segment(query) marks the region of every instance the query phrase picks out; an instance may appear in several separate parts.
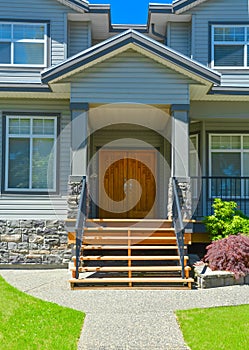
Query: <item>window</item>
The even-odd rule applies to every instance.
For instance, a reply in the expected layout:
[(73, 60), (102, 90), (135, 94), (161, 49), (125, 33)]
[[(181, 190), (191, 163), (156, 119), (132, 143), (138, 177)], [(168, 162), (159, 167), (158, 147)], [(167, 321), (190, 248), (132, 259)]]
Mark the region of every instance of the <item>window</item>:
[(0, 65), (14, 65), (23, 66), (27, 65), (32, 67), (41, 66), (43, 67), (47, 65), (47, 47), (46, 43), (47, 35), (47, 25), (43, 23), (17, 23), (0, 22)]
[(212, 28), (212, 67), (227, 68), (249, 68), (249, 26), (239, 25), (213, 25)]
[(242, 135), (238, 134), (212, 134), (210, 137), (210, 153), (209, 162), (210, 176), (214, 176), (221, 179), (213, 180), (212, 191), (212, 196), (221, 196), (225, 197), (240, 196), (248, 196), (249, 184), (249, 179), (244, 178), (242, 181), (240, 177), (249, 177), (249, 134)]
[(57, 122), (56, 117), (28, 117), (6, 116), (6, 158), (5, 163), (6, 167), (5, 180), (5, 190), (10, 191), (36, 191), (40, 192), (45, 191), (55, 191), (56, 187), (56, 183), (55, 179), (56, 173), (56, 150)]

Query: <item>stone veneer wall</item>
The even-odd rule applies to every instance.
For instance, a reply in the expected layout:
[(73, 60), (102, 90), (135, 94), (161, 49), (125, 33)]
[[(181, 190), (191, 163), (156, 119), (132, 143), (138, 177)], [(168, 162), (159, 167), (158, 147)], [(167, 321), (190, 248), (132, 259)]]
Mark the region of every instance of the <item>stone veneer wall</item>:
[(68, 216), (67, 214), (68, 219), (76, 219), (77, 217), (81, 191), (82, 189), (82, 176), (77, 176), (71, 175), (69, 176), (68, 187)]
[[(55, 220), (0, 220), (0, 267), (4, 265), (26, 265), (57, 266), (55, 267), (66, 266), (71, 260), (74, 245), (68, 246), (68, 233), (65, 221)], [(82, 176), (70, 176), (68, 184), (68, 213), (67, 217), (70, 219), (76, 219), (78, 211), (78, 204), (82, 187)]]
[(42, 220), (0, 220), (0, 264), (30, 264), (53, 265), (66, 265), (71, 259), (71, 249), (68, 248), (67, 241), (67, 233), (64, 221)]
[[(176, 181), (177, 188), (180, 204), (182, 215), (183, 220), (188, 220), (192, 218), (192, 206), (191, 187), (190, 178), (186, 177), (188, 178), (177, 178)], [(173, 218), (173, 204), (174, 198), (173, 183), (173, 179), (171, 178), (169, 179), (168, 194), (168, 218), (171, 219)]]

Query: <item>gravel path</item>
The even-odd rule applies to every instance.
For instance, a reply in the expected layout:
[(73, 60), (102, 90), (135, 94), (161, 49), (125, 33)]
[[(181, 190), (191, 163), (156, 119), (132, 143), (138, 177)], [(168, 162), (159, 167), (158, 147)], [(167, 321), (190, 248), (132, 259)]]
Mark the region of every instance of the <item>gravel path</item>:
[(0, 270), (0, 274), (11, 284), (19, 289), (39, 298), (65, 306), (84, 311), (87, 314), (78, 347), (79, 350), (181, 350), (188, 349), (185, 344), (174, 314), (174, 310), (195, 308), (245, 304), (249, 304), (249, 285), (200, 290), (91, 290), (85, 290), (71, 291), (68, 282), (71, 274), (66, 270)]

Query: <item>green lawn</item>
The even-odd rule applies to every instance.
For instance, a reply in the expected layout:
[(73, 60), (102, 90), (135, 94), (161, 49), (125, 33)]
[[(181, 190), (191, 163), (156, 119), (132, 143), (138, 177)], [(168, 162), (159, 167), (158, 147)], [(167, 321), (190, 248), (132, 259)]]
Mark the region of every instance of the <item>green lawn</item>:
[(67, 308), (62, 307), (55, 304), (43, 301), (30, 296), (18, 290), (6, 283), (4, 279), (0, 275), (0, 349), (9, 350), (70, 350), (77, 349), (77, 344), (83, 324), (85, 315), (81, 312)]
[(222, 307), (203, 309), (198, 309), (179, 311), (176, 312), (177, 317), (186, 342), (191, 349), (192, 350), (242, 350), (249, 349), (249, 305), (240, 305), (242, 306)]

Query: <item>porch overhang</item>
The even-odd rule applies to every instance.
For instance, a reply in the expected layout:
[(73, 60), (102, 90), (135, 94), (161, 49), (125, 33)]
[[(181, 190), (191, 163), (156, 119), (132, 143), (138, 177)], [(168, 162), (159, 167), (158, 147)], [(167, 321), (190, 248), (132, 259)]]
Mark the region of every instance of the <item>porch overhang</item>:
[(41, 74), (42, 84), (53, 84), (65, 81), (70, 81), (70, 76), (74, 75), (87, 69), (116, 55), (129, 49), (132, 49), (148, 57), (181, 74), (186, 77), (190, 78), (196, 82), (196, 84), (202, 84), (210, 87), (214, 84), (219, 86), (221, 79), (221, 75), (217, 72), (203, 65), (156, 41), (134, 30), (128, 30), (103, 42), (83, 51), (76, 55), (55, 66), (45, 70)]
[(86, 13), (84, 12), (89, 12), (89, 5), (88, 1), (80, 0), (56, 0), (60, 3), (71, 8), (76, 11)]
[(173, 11), (173, 12), (179, 14), (191, 9), (196, 6), (201, 4), (209, 0), (177, 0), (172, 3)]

